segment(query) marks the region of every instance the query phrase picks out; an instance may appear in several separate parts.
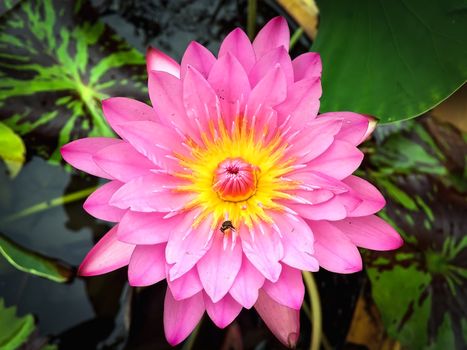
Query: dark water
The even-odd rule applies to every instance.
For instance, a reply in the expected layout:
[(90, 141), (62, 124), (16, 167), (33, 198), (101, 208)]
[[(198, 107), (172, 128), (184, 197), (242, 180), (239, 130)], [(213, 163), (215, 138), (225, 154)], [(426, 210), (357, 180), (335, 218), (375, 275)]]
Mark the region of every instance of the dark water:
[[(17, 305), (19, 315), (31, 313), (36, 317), (40, 338), (46, 337), (63, 349), (154, 349), (169, 348), (163, 335), (162, 318), (164, 283), (141, 289), (132, 289), (127, 286), (125, 269), (102, 276), (84, 279), (78, 278), (67, 284), (60, 284), (18, 271), (0, 257), (0, 296), (5, 299), (7, 305)], [(187, 44), (194, 39), (216, 52), (223, 37), (236, 26), (246, 27), (246, 1), (128, 1), (94, 0), (93, 4), (103, 20), (132, 45), (143, 52), (149, 44), (162, 49), (176, 59), (180, 59)], [(91, 218), (82, 208), (83, 199), (63, 206), (57, 206), (23, 218), (5, 223), (0, 220), (0, 232), (24, 247), (61, 260), (74, 267), (78, 265), (97, 239), (110, 228), (107, 224)], [(82, 189), (97, 185), (97, 180), (48, 163), (43, 159), (28, 151), (28, 160), (17, 178), (10, 180), (4, 168), (0, 168), (0, 219), (34, 205)], [(341, 346), (344, 342), (355, 302), (364, 275), (341, 276), (320, 272), (317, 276), (323, 303), (324, 329), (332, 345)], [(235, 330), (239, 330), (245, 349), (268, 349), (283, 348), (272, 336), (253, 311), (243, 311), (233, 327), (223, 330), (217, 329), (208, 318), (204, 319), (193, 348), (200, 349), (234, 348), (238, 342)], [(277, 14), (284, 14), (273, 1), (265, 1), (258, 4), (258, 27)], [(310, 324), (308, 319), (302, 314), (302, 334), (299, 347), (307, 348), (310, 337)], [(292, 55), (309, 50), (311, 42), (303, 36), (294, 49)]]

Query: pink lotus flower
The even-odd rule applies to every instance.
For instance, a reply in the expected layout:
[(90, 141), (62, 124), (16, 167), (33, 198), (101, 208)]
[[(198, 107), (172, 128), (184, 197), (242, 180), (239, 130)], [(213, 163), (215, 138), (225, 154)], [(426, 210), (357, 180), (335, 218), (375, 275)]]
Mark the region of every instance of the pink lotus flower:
[(301, 55), (292, 61), (288, 54), (289, 32), (285, 19), (279, 17), (272, 20), (261, 30), (252, 45), (242, 30), (235, 29), (223, 41), (217, 57), (195, 41), (188, 46), (180, 65), (158, 50), (150, 49), (147, 56), (150, 97), (153, 107), (127, 98), (111, 98), (102, 102), (106, 120), (121, 138), (86, 138), (72, 142), (62, 148), (63, 158), (77, 168), (110, 181), (92, 194), (84, 204), (85, 211), (97, 218), (117, 223), (91, 250), (80, 267), (79, 273), (84, 276), (102, 274), (128, 265), (128, 279), (131, 286), (147, 286), (166, 279), (168, 284), (165, 300), (164, 322), (167, 341), (177, 345), (191, 333), (205, 311), (217, 326), (223, 328), (230, 324), (243, 308), (255, 307), (268, 326), (285, 345), (295, 345), (299, 332), (299, 312), (304, 296), (301, 270), (317, 271), (319, 266), (338, 273), (351, 273), (362, 269), (362, 261), (357, 246), (377, 250), (395, 249), (402, 244), (401, 238), (389, 225), (375, 215), (386, 203), (378, 190), (366, 181), (352, 174), (362, 162), (363, 154), (356, 147), (370, 133), (368, 117), (349, 112), (317, 114), (319, 109), (321, 64), (319, 55), (311, 52)]

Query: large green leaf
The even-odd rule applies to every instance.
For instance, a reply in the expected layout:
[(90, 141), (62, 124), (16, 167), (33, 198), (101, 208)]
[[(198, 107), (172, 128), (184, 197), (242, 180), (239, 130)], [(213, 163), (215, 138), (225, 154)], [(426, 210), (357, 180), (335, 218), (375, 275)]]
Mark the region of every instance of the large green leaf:
[(19, 270), (49, 279), (53, 281), (62, 283), (70, 281), (73, 276), (73, 269), (62, 262), (29, 250), (17, 244), (4, 236), (5, 235), (0, 234), (0, 254)]
[(439, 124), (430, 119), (422, 119), (420, 124), (412, 121), (404, 122), (405, 126), (392, 133), (378, 133), (379, 145), (373, 149), (374, 153), (369, 158), (367, 174), (376, 185), (382, 189), (388, 202), (382, 216), (394, 226), (405, 239), (404, 247), (396, 251), (383, 253), (377, 252), (367, 253), (368, 273), (372, 283), (372, 295), (380, 311), (389, 335), (397, 339), (408, 348), (463, 349), (466, 343), (467, 309), (467, 220), (467, 198), (465, 190), (465, 159), (463, 155), (467, 154), (467, 146), (461, 134), (449, 126)]
[(423, 0), (361, 0), (357, 1), (339, 0), (322, 0), (318, 2), (320, 10), (320, 25), (317, 38), (312, 48), (321, 54), (323, 62), (323, 93), (321, 111), (349, 110), (373, 115), (385, 123), (415, 117), (429, 110), (450, 95), (467, 80), (467, 3), (463, 0), (436, 0), (427, 2)]
[(12, 130), (7, 126), (0, 121), (0, 157), (5, 163), (9, 171), (11, 177), (15, 177), (20, 171), (25, 159), (25, 147), (23, 142), (21, 138)]
[(24, 135), (28, 146), (35, 146), (46, 158), (52, 153), (52, 160), (59, 161), (58, 147), (71, 139), (86, 136), (109, 136), (113, 134), (103, 118), (100, 101), (105, 98), (118, 95), (142, 99), (146, 99), (145, 86), (146, 75), (143, 55), (129, 46), (101, 21), (99, 21), (93, 9), (86, 1), (32, 0), (24, 0), (0, 18), (0, 118), (20, 135)]
[(28, 314), (22, 317), (16, 317), (16, 307), (11, 307), (7, 308), (4, 304), (4, 300), (0, 297), (0, 350), (14, 350), (20, 347), (28, 338), (35, 329), (34, 319), (32, 315)]

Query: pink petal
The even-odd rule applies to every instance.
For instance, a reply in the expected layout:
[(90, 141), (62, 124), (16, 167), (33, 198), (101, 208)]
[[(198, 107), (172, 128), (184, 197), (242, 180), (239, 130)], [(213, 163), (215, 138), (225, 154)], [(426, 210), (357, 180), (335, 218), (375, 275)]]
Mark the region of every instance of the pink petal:
[(205, 292), (204, 297), (204, 301), (206, 310), (209, 316), (216, 326), (223, 329), (231, 323), (238, 315), (242, 309), (242, 306), (238, 303), (229, 295), (227, 295), (217, 302), (216, 303), (212, 302), (209, 296)]
[(218, 59), (213, 66), (208, 78), (208, 81), (215, 91), (220, 100), (222, 117), (224, 118), (224, 123), (229, 127), (242, 110), (243, 111), (251, 89), (248, 77), (243, 67), (237, 59), (232, 54), (228, 53)]
[(122, 217), (125, 213), (125, 210), (120, 209), (116, 207), (109, 205), (109, 201), (113, 194), (124, 184), (119, 181), (112, 181), (105, 184), (92, 193), (86, 200), (83, 206), (86, 212), (96, 218), (112, 222), (118, 222)]
[(203, 295), (201, 292), (190, 298), (178, 301), (173, 298), (169, 288), (167, 288), (164, 304), (164, 313), (163, 317), (164, 325), (164, 330), (167, 341), (173, 346), (178, 344), (188, 337), (188, 336), (199, 322), (204, 313), (205, 309)]
[(174, 152), (182, 153), (186, 151), (181, 144), (182, 140), (180, 136), (172, 128), (166, 127), (160, 124), (148, 121), (139, 121), (120, 124), (115, 126), (115, 130), (135, 148), (140, 153), (165, 170), (173, 170), (179, 165), (177, 161), (167, 157), (169, 155), (173, 155)]
[(308, 52), (300, 55), (292, 61), (293, 68), (294, 72), (294, 80), (299, 81), (303, 79), (309, 79), (319, 77), (321, 77), (322, 66), (321, 59), (319, 54), (314, 52)]
[(115, 126), (120, 124), (135, 121), (145, 121), (160, 122), (156, 112), (151, 106), (133, 99), (121, 97), (113, 97), (102, 101), (102, 106), (104, 115), (107, 121), (115, 131)]
[(268, 212), (282, 236), (281, 240), (284, 248), (284, 255), (282, 262), (290, 266), (301, 270), (316, 271), (319, 269), (319, 265), (315, 258), (311, 255), (315, 252), (313, 247), (314, 241), (313, 233), (307, 223), (302, 218), (282, 213)]
[(309, 167), (304, 167), (306, 168), (299, 169), (287, 174), (284, 179), (288, 181), (297, 181), (301, 182), (299, 189), (311, 190), (322, 189), (331, 191), (336, 194), (348, 192), (349, 190), (348, 186), (341, 181), (335, 179), (322, 173), (311, 170)]
[(131, 244), (144, 245), (149, 244), (149, 245), (167, 242), (170, 234), (181, 221), (183, 217), (182, 215), (177, 215), (170, 218), (164, 218), (165, 213), (150, 213), (127, 211), (120, 221), (118, 229), (118, 239)]
[(269, 52), (258, 60), (248, 74), (250, 83), (252, 87), (256, 86), (269, 72), (272, 68), (273, 70), (278, 64), (283, 71), (286, 79), (287, 85), (293, 85), (293, 70), (291, 61), (287, 50), (282, 47), (278, 47)]
[(272, 107), (284, 101), (287, 95), (287, 85), (285, 76), (282, 69), (278, 64), (274, 68), (270, 69), (266, 75), (261, 79), (251, 92), (247, 103), (250, 114), (253, 114), (260, 105), (268, 107)]
[(261, 223), (254, 227), (254, 232), (250, 232), (251, 229), (243, 226), (240, 230), (240, 234), (242, 242), (243, 251), (248, 259), (264, 276), (266, 278), (273, 282), (277, 281), (280, 275), (282, 267), (279, 261), (283, 258), (283, 247), (280, 238), (276, 232), (271, 229), (270, 225)]
[(265, 280), (264, 276), (250, 263), (247, 257), (243, 255), (241, 267), (231, 287), (229, 292), (232, 297), (245, 308), (250, 309), (255, 303), (258, 297), (258, 291), (262, 286)]
[(136, 246), (130, 260), (128, 271), (128, 278), (130, 286), (146, 286), (151, 285), (165, 279), (166, 276), (165, 271), (165, 244), (157, 244), (155, 245), (140, 245)]
[(309, 224), (315, 236), (315, 252), (314, 254), (322, 267), (330, 271), (340, 273), (351, 273), (359, 271), (362, 269), (362, 260), (359, 252), (357, 248), (345, 234), (327, 221), (308, 221)]
[(343, 120), (342, 127), (338, 134), (336, 136), (337, 139), (348, 142), (356, 146), (363, 142), (367, 132), (369, 124), (369, 117), (359, 114), (351, 112), (330, 112), (319, 115), (318, 119), (319, 118), (338, 119)]
[(182, 82), (174, 76), (164, 72), (151, 71), (149, 75), (148, 88), (152, 105), (159, 115), (162, 123), (169, 127), (175, 127), (179, 129), (181, 133), (190, 134), (193, 129), (191, 124), (186, 115), (182, 97), (183, 95)]
[(217, 111), (216, 106), (220, 107), (220, 102), (216, 94), (209, 83), (207, 81), (193, 66), (187, 66), (187, 71), (183, 83), (183, 101), (188, 117), (193, 120), (198, 120), (202, 130), (199, 131), (200, 134), (209, 130), (209, 123), (217, 119)]
[(215, 56), (206, 48), (202, 45), (194, 41), (192, 41), (188, 46), (183, 56), (181, 63), (181, 74), (182, 80), (185, 76), (187, 71), (187, 66), (190, 65), (196, 68), (203, 76), (203, 77), (207, 78), (216, 60)]
[(254, 51), (250, 41), (247, 35), (240, 28), (236, 28), (236, 29), (229, 33), (223, 41), (220, 48), (218, 56), (219, 58), (223, 56), (228, 52), (235, 56), (239, 62), (240, 62), (247, 73), (251, 70), (256, 60)]
[(354, 195), (362, 201), (356, 208), (349, 213), (349, 216), (353, 217), (357, 217), (369, 215), (373, 214), (379, 211), (384, 207), (386, 203), (384, 198), (377, 188), (375, 187), (367, 181), (356, 176), (351, 175), (342, 181), (349, 186), (352, 190), (348, 195)]
[(102, 237), (94, 247), (88, 253), (81, 264), (78, 271), (78, 275), (83, 276), (91, 276), (103, 274), (120, 268), (129, 264), (134, 249), (134, 245), (127, 244), (119, 241), (117, 238), (117, 229), (118, 225), (116, 225)]
[(312, 220), (332, 220), (332, 221), (344, 219), (347, 215), (347, 210), (344, 204), (336, 196), (327, 201), (315, 205), (301, 204), (286, 204), (288, 207), (300, 215), (301, 217)]
[(267, 326), (280, 342), (290, 348), (295, 348), (297, 342), (299, 337), (300, 329), (300, 314), (299, 310), (289, 308), (276, 302), (264, 291), (260, 289), (258, 300), (254, 307)]
[(285, 126), (295, 130), (301, 128), (310, 121), (315, 118), (318, 112), (320, 105), (319, 99), (322, 92), (320, 78), (316, 78), (314, 79), (307, 79), (299, 81), (288, 87), (287, 97), (285, 101), (274, 108), (278, 113), (278, 121), (280, 125), (286, 121), (287, 121)]
[(153, 70), (158, 71), (162, 71), (170, 74), (180, 79), (180, 65), (173, 59), (159, 50), (152, 47), (148, 47), (146, 55), (147, 69), (148, 73)]
[(257, 35), (253, 42), (253, 46), (257, 59), (263, 56), (269, 51), (277, 47), (282, 47), (288, 51), (289, 47), (290, 38), (290, 34), (288, 26), (286, 20), (282, 17), (275, 17), (266, 24), (260, 31)]
[(122, 209), (129, 209), (134, 211), (149, 212), (175, 212), (182, 209), (194, 198), (195, 194), (180, 192), (176, 192), (176, 187), (185, 184), (181, 180), (173, 176), (165, 174), (151, 174), (146, 176), (140, 177), (130, 181), (121, 187), (111, 198), (110, 204)]
[(277, 282), (273, 283), (267, 280), (265, 282), (262, 289), (264, 291), (274, 300), (280, 304), (293, 309), (300, 310), (304, 298), (305, 288), (303, 283), (301, 271), (283, 264), (281, 275)]
[(223, 246), (224, 236), (221, 232), (215, 232), (212, 245), (209, 251), (198, 261), (197, 266), (200, 279), (206, 292), (215, 304), (224, 297), (231, 287), (240, 268), (242, 260), (242, 252), (240, 244), (230, 245)]
[[(192, 268), (182, 276), (178, 278), (173, 280), (167, 279), (167, 283), (175, 300), (180, 300), (189, 298), (200, 292), (203, 288), (196, 268)], [(166, 265), (166, 275), (169, 276), (170, 265)]]
[(383, 251), (397, 249), (403, 244), (403, 241), (399, 235), (390, 225), (380, 218), (374, 215), (356, 218), (350, 218), (340, 221), (333, 222), (332, 225), (336, 227), (341, 231), (356, 245), (364, 248)]
[(94, 162), (103, 170), (114, 178), (123, 182), (127, 182), (137, 177), (150, 174), (150, 170), (156, 168), (156, 165), (147, 158), (137, 151), (129, 144), (125, 142), (121, 142), (107, 147), (96, 153), (93, 157)]
[[(338, 120), (315, 119), (311, 121), (298, 132), (295, 137), (291, 137), (286, 141), (291, 145), (286, 154), (289, 157), (296, 158), (299, 163), (306, 163), (320, 156), (331, 147), (334, 141), (334, 137), (340, 129), (342, 122)], [(322, 171), (318, 169), (311, 168), (316, 171)]]
[(87, 138), (76, 140), (65, 145), (60, 149), (63, 159), (77, 169), (84, 171), (92, 175), (108, 179), (112, 179), (112, 177), (101, 169), (93, 160), (93, 156), (103, 148), (122, 142), (121, 140), (114, 138), (94, 137), (92, 138)]
[(338, 140), (335, 140), (331, 146), (322, 154), (308, 163), (309, 168), (315, 171), (321, 172), (331, 176), (339, 180), (346, 178), (356, 170), (363, 160), (363, 153), (354, 146), (347, 142)]
[(286, 192), (293, 197), (290, 199), (284, 200), (284, 202), (289, 202), (293, 204), (305, 204), (312, 205), (322, 203), (327, 201), (334, 197), (334, 193), (332, 191), (323, 189), (307, 189), (303, 190), (299, 189), (297, 190), (290, 190)]
[(169, 264), (174, 264), (169, 273), (169, 279), (174, 280), (190, 270), (210, 249), (212, 242), (212, 218), (208, 217), (196, 227), (193, 227), (193, 216), (197, 215), (193, 213), (186, 214), (186, 219), (173, 231), (169, 239), (166, 250), (166, 259)]

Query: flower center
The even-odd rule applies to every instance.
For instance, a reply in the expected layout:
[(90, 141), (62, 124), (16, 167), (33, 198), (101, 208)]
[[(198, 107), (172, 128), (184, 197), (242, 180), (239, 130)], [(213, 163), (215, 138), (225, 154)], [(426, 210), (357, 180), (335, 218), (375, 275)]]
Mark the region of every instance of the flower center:
[(259, 169), (241, 158), (228, 158), (218, 164), (218, 165), (214, 175), (213, 184), (213, 188), (217, 193), (221, 199), (225, 201), (236, 202), (244, 201), (250, 198), (256, 191), (256, 187), (257, 183), (256, 174)]

